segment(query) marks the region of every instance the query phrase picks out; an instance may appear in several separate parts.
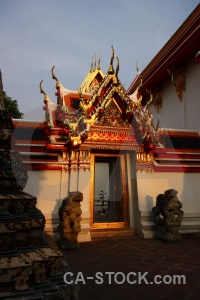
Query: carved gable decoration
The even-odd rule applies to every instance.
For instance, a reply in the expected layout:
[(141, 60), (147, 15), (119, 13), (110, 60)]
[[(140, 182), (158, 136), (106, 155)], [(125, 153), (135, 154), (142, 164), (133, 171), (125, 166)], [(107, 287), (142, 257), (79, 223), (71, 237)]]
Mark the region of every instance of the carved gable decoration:
[(96, 77), (92, 80), (92, 81), (88, 89), (89, 92), (93, 92), (97, 89), (98, 89), (100, 85), (100, 81), (103, 79), (101, 77), (99, 81)]
[(123, 127), (130, 127), (129, 123), (124, 119), (120, 110), (114, 99), (110, 99), (107, 104), (104, 110), (104, 113), (99, 116), (95, 122), (94, 125), (104, 126)]

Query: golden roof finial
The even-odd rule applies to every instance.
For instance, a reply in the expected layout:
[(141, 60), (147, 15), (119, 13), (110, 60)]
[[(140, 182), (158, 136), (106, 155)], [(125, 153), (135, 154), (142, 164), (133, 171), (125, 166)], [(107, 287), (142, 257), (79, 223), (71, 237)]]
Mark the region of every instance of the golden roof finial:
[(111, 60), (113, 63), (114, 55), (114, 49), (112, 44), (111, 48), (112, 48)]
[(113, 64), (114, 54), (114, 50), (113, 46), (111, 46), (112, 50), (110, 64), (108, 71), (109, 74), (113, 74), (114, 73)]
[(95, 53), (94, 60), (94, 71), (96, 71), (96, 55)]
[(93, 71), (93, 57), (92, 55), (92, 60), (91, 64), (90, 73), (94, 72)]
[(96, 71), (95, 70), (95, 58), (96, 57), (92, 56), (93, 60), (93, 67), (92, 72)]
[(43, 90), (42, 85), (43, 79), (42, 79), (39, 85), (40, 87), (40, 91), (43, 95), (44, 93), (44, 103), (46, 101), (48, 96), (47, 95), (45, 91)]
[(119, 60), (117, 55), (116, 60), (116, 66), (115, 77), (113, 81), (114, 84), (118, 84), (118, 79), (119, 65)]
[(116, 59), (117, 63), (116, 61), (116, 78), (118, 76), (119, 68), (119, 59), (117, 55)]
[(97, 69), (100, 70), (101, 69), (100, 64), (100, 52), (99, 50), (98, 59), (98, 64)]
[(60, 83), (57, 77), (55, 76), (54, 72), (55, 64), (52, 68), (51, 72), (52, 74), (52, 79), (56, 80), (56, 89), (60, 84)]

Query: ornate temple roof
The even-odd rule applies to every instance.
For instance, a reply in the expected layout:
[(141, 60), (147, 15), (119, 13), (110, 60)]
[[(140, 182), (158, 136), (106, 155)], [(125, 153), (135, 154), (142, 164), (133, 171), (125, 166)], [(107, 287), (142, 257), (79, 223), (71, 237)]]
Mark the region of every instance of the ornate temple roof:
[[(200, 138), (196, 135), (192, 134), (190, 140), (187, 140), (188, 134), (182, 132), (181, 138), (174, 135), (173, 131), (162, 131), (159, 127), (159, 123), (155, 126), (153, 122), (153, 117), (148, 108), (148, 106), (152, 100), (152, 94), (148, 91), (148, 100), (143, 107), (142, 96), (143, 80), (142, 76), (138, 73), (135, 80), (139, 83), (131, 95), (128, 95), (124, 87), (121, 83), (118, 77), (119, 67), (119, 59), (116, 57), (116, 68), (113, 67), (114, 55), (114, 48), (112, 47), (110, 63), (106, 74), (100, 73), (100, 69), (91, 67), (91, 72), (88, 73), (77, 91), (73, 91), (64, 87), (55, 75), (54, 70), (55, 67), (52, 68), (52, 77), (56, 82), (56, 89), (57, 103), (54, 103), (43, 90), (41, 80), (40, 87), (40, 91), (44, 94), (45, 112), (45, 123), (34, 122), (14, 121), (14, 125), (16, 129), (16, 140), (18, 149), (26, 154), (26, 143), (29, 147), (31, 137), (31, 150), (33, 153), (28, 157), (24, 154), (23, 159), (27, 166), (31, 165), (34, 168), (43, 168), (62, 169), (62, 163), (59, 157), (64, 152), (80, 149), (82, 151), (100, 150), (133, 151), (137, 151), (137, 165), (139, 170), (148, 169), (158, 171), (165, 170), (170, 171), (171, 163), (169, 163), (170, 168), (166, 166), (166, 158), (177, 151), (182, 152), (186, 149), (193, 155), (190, 159), (199, 166), (199, 161), (194, 158), (195, 149), (188, 146), (197, 143), (193, 142)], [(180, 154), (174, 162), (179, 164)], [(191, 160), (186, 162), (188, 167)], [(164, 135), (165, 132), (165, 137), (164, 142), (162, 139)], [(98, 79), (98, 84), (93, 84)], [(193, 170), (188, 168), (186, 171)], [(170, 147), (170, 140), (172, 144)], [(180, 168), (174, 170), (180, 170)]]
[[(156, 142), (156, 132), (158, 128), (152, 127), (152, 117), (146, 105), (143, 109), (141, 102), (141, 97), (134, 99), (128, 96), (125, 89), (118, 78), (119, 66), (119, 60), (116, 56), (116, 67), (115, 71), (113, 66), (114, 54), (114, 48), (112, 47), (110, 63), (108, 70), (105, 77), (101, 71), (99, 62), (98, 67), (92, 68), (80, 86), (77, 92), (65, 88), (54, 74), (54, 66), (52, 69), (52, 78), (56, 80), (57, 98), (57, 106), (53, 105), (46, 94), (43, 90), (40, 83), (40, 91), (44, 94), (44, 98), (46, 113), (46, 121), (48, 125), (48, 130), (49, 142), (48, 147), (52, 149), (56, 146), (63, 146), (63, 149), (79, 145), (82, 147), (99, 148), (111, 148), (121, 150), (126, 149), (133, 150), (140, 149), (144, 138), (147, 146), (147, 139), (151, 139), (151, 142)], [(89, 93), (84, 92), (89, 90)]]

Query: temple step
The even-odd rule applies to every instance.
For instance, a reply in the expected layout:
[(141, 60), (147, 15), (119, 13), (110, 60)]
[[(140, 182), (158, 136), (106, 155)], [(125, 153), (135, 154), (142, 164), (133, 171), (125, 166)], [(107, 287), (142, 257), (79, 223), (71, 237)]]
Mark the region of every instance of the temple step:
[(59, 299), (74, 300), (79, 300), (80, 298), (80, 289), (79, 285), (73, 283), (71, 284), (66, 284), (63, 280), (63, 275), (62, 277), (57, 276), (57, 277), (42, 284), (37, 285), (37, 287), (32, 287), (28, 290), (19, 292), (6, 293), (0, 293), (0, 300), (54, 300)]
[(99, 239), (105, 239), (110, 238), (114, 239), (117, 238), (127, 238), (136, 237), (136, 229), (134, 228), (110, 228), (112, 229), (106, 228), (102, 228), (100, 229), (92, 229), (90, 230), (91, 238), (92, 241)]

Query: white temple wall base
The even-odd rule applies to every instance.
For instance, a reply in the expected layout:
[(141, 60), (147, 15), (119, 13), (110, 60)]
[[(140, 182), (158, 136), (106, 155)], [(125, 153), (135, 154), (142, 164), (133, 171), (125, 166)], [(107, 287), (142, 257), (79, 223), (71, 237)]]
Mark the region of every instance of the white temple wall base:
[(174, 189), (178, 191), (178, 197), (183, 205), (182, 210), (184, 211), (184, 215), (180, 229), (180, 233), (191, 233), (200, 232), (200, 203), (199, 199), (200, 191), (200, 174), (196, 173), (178, 173), (180, 172), (172, 173), (163, 172), (150, 174), (142, 172), (137, 172), (138, 201), (138, 208), (137, 213), (139, 222), (136, 223), (137, 234), (145, 238), (154, 238), (155, 228), (154, 221), (152, 210), (156, 203), (156, 197), (160, 194), (164, 193), (165, 190), (170, 189)]

